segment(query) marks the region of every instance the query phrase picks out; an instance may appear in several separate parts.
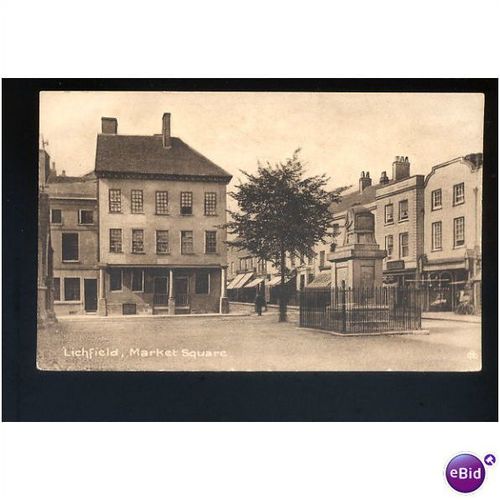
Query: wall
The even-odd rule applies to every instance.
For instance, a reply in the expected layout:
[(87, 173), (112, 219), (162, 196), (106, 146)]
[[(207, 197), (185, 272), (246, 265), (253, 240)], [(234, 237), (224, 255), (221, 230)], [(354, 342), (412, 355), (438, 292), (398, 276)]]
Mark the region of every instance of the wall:
[[(216, 227), (226, 222), (226, 185), (222, 183), (129, 179), (99, 179), (100, 231), (100, 261), (105, 264), (163, 265), (167, 267), (171, 265), (226, 265), (226, 231)], [(180, 255), (180, 230), (193, 230), (194, 240), (194, 255)], [(170, 255), (156, 255), (156, 230), (169, 230)], [(155, 215), (155, 191), (168, 191), (170, 215)], [(130, 208), (130, 197), (132, 188), (143, 190), (144, 214), (132, 214)], [(122, 228), (122, 253), (109, 253), (109, 232), (110, 228)], [(131, 253), (132, 229), (144, 229), (144, 239), (145, 253), (138, 255)], [(193, 216), (180, 215), (180, 191), (193, 191)], [(122, 214), (109, 213), (109, 197), (108, 190), (110, 189), (121, 189), (122, 199)], [(204, 192), (217, 192), (217, 216), (204, 216)], [(204, 254), (205, 230), (217, 230), (217, 254)]]

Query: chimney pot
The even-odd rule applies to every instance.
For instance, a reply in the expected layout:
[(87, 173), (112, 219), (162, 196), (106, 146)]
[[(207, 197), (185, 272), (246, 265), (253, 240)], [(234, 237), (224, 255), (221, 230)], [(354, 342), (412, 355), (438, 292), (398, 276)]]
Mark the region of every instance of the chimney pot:
[(102, 133), (105, 134), (117, 134), (117, 129), (118, 125), (117, 120), (116, 118), (104, 117), (101, 118), (102, 126)]
[(372, 181), (369, 176), (369, 172), (366, 172), (366, 176), (364, 171), (361, 171), (361, 176), (359, 180), (359, 193), (363, 192), (365, 188), (371, 186), (372, 182)]
[(388, 183), (389, 183), (389, 177), (388, 179), (386, 171), (382, 171), (381, 173), (381, 177), (380, 178), (379, 183), (384, 185)]
[(396, 156), (396, 158), (392, 165), (393, 167), (393, 180), (398, 181), (410, 177), (410, 163), (407, 156)]
[(163, 114), (162, 123), (162, 133), (163, 147), (166, 148), (170, 148), (171, 146), (171, 117), (170, 113), (165, 113)]

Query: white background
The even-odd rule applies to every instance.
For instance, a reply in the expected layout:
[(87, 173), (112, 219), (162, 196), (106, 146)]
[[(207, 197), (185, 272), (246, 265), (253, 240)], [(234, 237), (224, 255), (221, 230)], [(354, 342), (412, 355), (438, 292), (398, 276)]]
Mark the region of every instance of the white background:
[[(1, 19), (1, 73), (3, 77), (434, 77), (499, 77), (499, 14), (497, 1), (341, 2), (252, 1), (239, 4), (235, 1), (183, 2), (65, 1), (26, 2), (3, 0)], [(9, 500), (36, 498), (41, 499), (206, 499), (307, 498), (316, 499), (443, 499), (464, 497), (448, 488), (442, 476), (448, 459), (465, 450), (483, 457), (488, 451), (500, 456), (498, 423), (245, 424), (1, 424), (2, 465), (2, 497)], [(474, 498), (499, 498), (500, 461), (488, 471), (487, 479)]]

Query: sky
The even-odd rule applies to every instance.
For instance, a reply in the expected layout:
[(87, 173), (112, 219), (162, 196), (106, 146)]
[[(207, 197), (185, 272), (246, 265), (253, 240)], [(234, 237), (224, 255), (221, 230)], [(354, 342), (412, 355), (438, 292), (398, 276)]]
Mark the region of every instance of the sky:
[(290, 157), (295, 149), (301, 148), (301, 157), (309, 174), (328, 174), (330, 188), (347, 185), (357, 186), (361, 171), (368, 171), (376, 184), (383, 170), (391, 177), (392, 162), (397, 155), (408, 156), (411, 163), (411, 174), (427, 174), (433, 165), (470, 153), (483, 151), (483, 94), (373, 93), (169, 92), (42, 92), (40, 96), (40, 132), (48, 143), (46, 147), (59, 173), (64, 169), (67, 175), (81, 175), (94, 169), (96, 138), (101, 129), (101, 116), (118, 118), (118, 134), (149, 135), (160, 133), (163, 112), (170, 112), (172, 135), (180, 138), (234, 176), (230, 188), (241, 178), (240, 170), (255, 171), (258, 161), (276, 162)]

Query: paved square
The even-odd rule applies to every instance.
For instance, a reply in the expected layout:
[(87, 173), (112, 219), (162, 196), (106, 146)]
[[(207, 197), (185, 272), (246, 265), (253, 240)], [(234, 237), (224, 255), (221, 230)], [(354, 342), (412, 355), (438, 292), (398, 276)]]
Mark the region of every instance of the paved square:
[(277, 311), (273, 310), (260, 317), (253, 314), (248, 316), (190, 317), (91, 317), (62, 319), (53, 330), (39, 332), (38, 349), (38, 367), (43, 370), (92, 370), (155, 371), (385, 371), (473, 371), (481, 369), (481, 325), (455, 321), (423, 320), (423, 328), (430, 330), (430, 334), (384, 336), (342, 337), (319, 331), (298, 328), (296, 312), (289, 313), (289, 323), (279, 323)]

